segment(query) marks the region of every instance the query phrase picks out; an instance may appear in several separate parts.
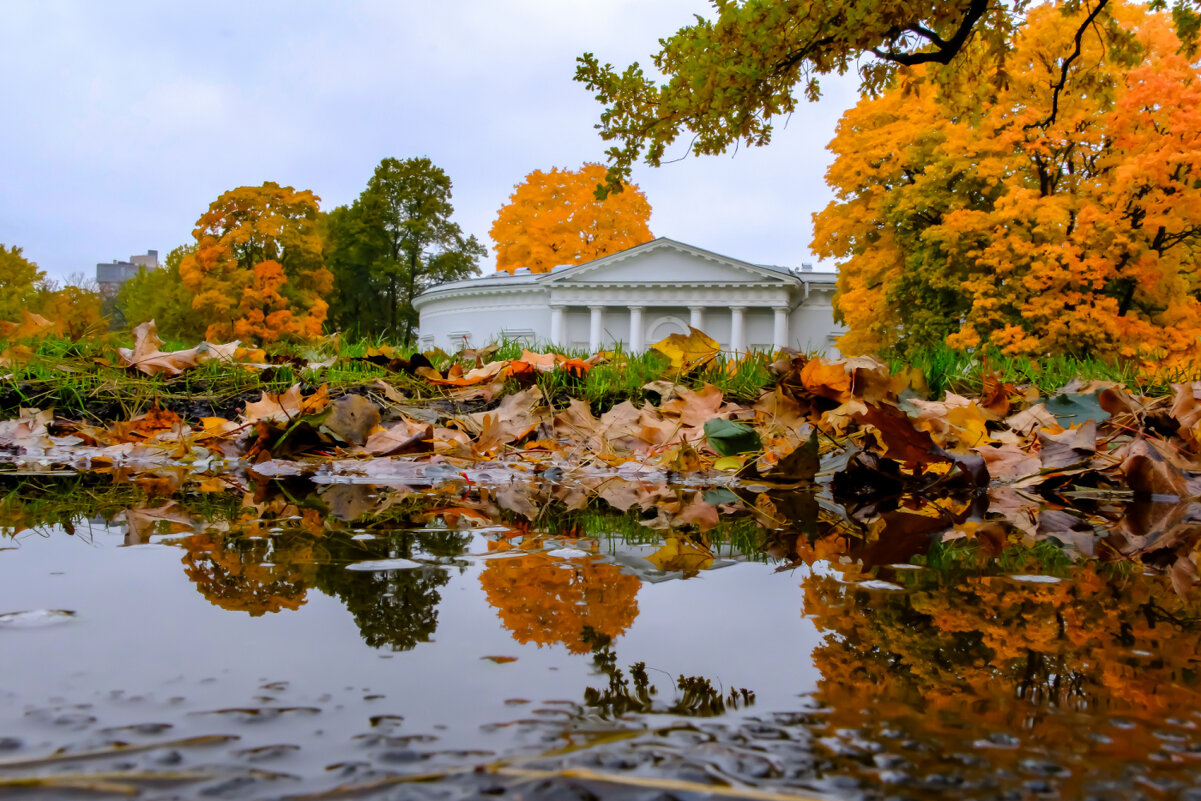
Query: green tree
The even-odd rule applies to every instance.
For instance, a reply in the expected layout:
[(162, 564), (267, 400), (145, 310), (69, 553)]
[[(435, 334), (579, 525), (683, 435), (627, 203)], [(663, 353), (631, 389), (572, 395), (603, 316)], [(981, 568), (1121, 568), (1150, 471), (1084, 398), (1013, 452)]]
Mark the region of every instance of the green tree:
[(339, 326), (362, 335), (386, 334), (405, 342), (411, 341), (419, 318), (412, 304), (414, 298), (428, 287), (478, 274), (478, 261), (487, 252), (474, 236), (464, 237), (459, 224), (452, 222), (451, 179), (427, 158), (383, 159), (365, 189), (352, 206), (333, 210), (326, 222), (330, 268), (335, 277), (336, 317)]
[(22, 256), (22, 248), (0, 244), (0, 319), (12, 321), (21, 320), (23, 310), (27, 310), (37, 294), (37, 286), (44, 282), (46, 274), (34, 263)]
[(144, 267), (136, 275), (123, 283), (116, 297), (116, 307), (124, 319), (125, 325), (131, 328), (151, 319), (155, 320), (159, 335), (169, 339), (177, 339), (189, 343), (203, 340), (207, 323), (192, 307), (193, 295), (184, 284), (180, 275), (180, 264), (183, 258), (195, 252), (196, 245), (184, 245), (174, 249), (167, 255), (164, 268), (147, 271)]
[[(579, 58), (576, 76), (605, 105), (600, 124), (602, 139), (617, 143), (609, 149), (608, 189), (617, 189), (640, 157), (653, 166), (659, 166), (667, 148), (686, 132), (693, 135), (686, 151), (696, 155), (720, 153), (737, 144), (764, 145), (770, 141), (773, 119), (795, 113), (799, 95), (811, 101), (820, 97), (820, 76), (858, 71), (863, 91), (874, 95), (893, 85), (900, 68), (929, 65), (927, 76), (937, 83), (965, 75), (1002, 88), (1010, 78), (1009, 60), (1015, 32), (1023, 26), (1033, 0), (885, 0), (870, 3), (842, 0), (820, 3), (791, 0), (713, 0), (716, 19), (701, 18), (664, 39), (652, 63), (668, 80), (662, 84), (646, 76), (637, 62), (620, 72), (588, 52)], [(1068, 18), (1061, 27), (1062, 41), (1079, 43), (1086, 31), (1105, 31), (1109, 47), (1121, 50), (1131, 46), (1116, 28), (1110, 10), (1114, 0), (1064, 0), (1059, 8)], [(1188, 52), (1196, 48), (1201, 0), (1171, 0), (1174, 21)], [(1079, 46), (1055, 65), (1050, 100), (1041, 124), (1054, 122), (1058, 97), (1070, 71), (1081, 65)], [(1152, 0), (1152, 9), (1168, 8), (1170, 0)]]
[(327, 255), (327, 266), (333, 275), (335, 290), (330, 301), (330, 318), (334, 326), (349, 335), (358, 337), (382, 334), (388, 329), (389, 314), (381, 276), (375, 274), (373, 268), (383, 257), (384, 250), (381, 236), (377, 235), (357, 202), (353, 205), (337, 207), (323, 216), (323, 232)]

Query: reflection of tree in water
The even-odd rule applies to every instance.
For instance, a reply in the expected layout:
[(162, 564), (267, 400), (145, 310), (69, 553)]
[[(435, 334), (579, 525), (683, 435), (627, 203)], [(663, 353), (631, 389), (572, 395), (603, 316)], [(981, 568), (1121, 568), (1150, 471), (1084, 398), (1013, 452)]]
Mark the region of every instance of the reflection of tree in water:
[(594, 666), (598, 674), (607, 678), (608, 684), (599, 689), (589, 686), (585, 691), (585, 706), (607, 717), (618, 718), (631, 713), (643, 714), (657, 712), (693, 717), (711, 717), (723, 714), (728, 710), (754, 704), (755, 693), (745, 688), (731, 688), (726, 697), (707, 679), (700, 676), (679, 676), (675, 683), (677, 693), (674, 698), (656, 701), (658, 690), (649, 679), (644, 661), (631, 664), (629, 681), (618, 665), (611, 638), (585, 626), (580, 639), (592, 652)]
[[(804, 610), (827, 636), (812, 656), (822, 675), (815, 699), (829, 710), (820, 717), (819, 733), (857, 732), (857, 737), (892, 746), (898, 736), (916, 738), (930, 747), (928, 754), (955, 754), (974, 739), (991, 737), (1012, 750), (988, 752), (992, 771), (1006, 765), (1021, 772), (1032, 748), (1068, 761), (1120, 753), (1121, 761), (1096, 769), (1122, 771), (1121, 764), (1141, 764), (1166, 746), (1157, 725), (1201, 708), (1201, 628), (1197, 605), (1180, 599), (1164, 579), (1089, 563), (1064, 569), (1067, 579), (1052, 583), (1029, 582), (955, 569), (896, 571), (886, 578), (906, 587), (905, 592), (861, 589), (828, 575), (811, 575), (805, 582)], [(1073, 769), (1058, 790), (1067, 796), (1086, 795), (1085, 771)], [(1153, 723), (1111, 732), (1109, 745), (1101, 736), (1109, 722), (1120, 715)], [(1017, 572), (1046, 573), (1045, 567), (1031, 561)], [(925, 770), (943, 770), (932, 755)]]
[(429, 556), (445, 558), (460, 555), (470, 541), (469, 534), (452, 531), (380, 531), (375, 539), (355, 540), (347, 530), (327, 531), (302, 518), (303, 528), (272, 531), (261, 521), (247, 522), (233, 531), (208, 530), (183, 540), (185, 572), (205, 597), (219, 607), (256, 616), (303, 606), (310, 586), (341, 600), (352, 614), (365, 642), (370, 646), (406, 650), (431, 638), (437, 626), (438, 589), (449, 581), (448, 569), (436, 567), (374, 572), (348, 570), (346, 565), (360, 561)]
[(312, 585), (316, 572), (313, 538), (297, 531), (250, 538), (233, 533), (209, 530), (192, 536), (183, 541), (185, 571), (202, 595), (215, 605), (228, 610), (243, 611), (253, 616), (299, 608), (305, 601), (308, 588)]
[(437, 590), (449, 582), (449, 568), (433, 567), (373, 572), (348, 570), (346, 565), (356, 561), (400, 558), (409, 559), (419, 552), (434, 556), (447, 557), (460, 555), (470, 542), (470, 534), (451, 531), (406, 531), (381, 534), (375, 540), (356, 540), (340, 538), (328, 542), (329, 561), (317, 567), (316, 586), (324, 592), (340, 599), (351, 613), (365, 642), (372, 647), (388, 647), (396, 651), (408, 650), (430, 639), (437, 627), (437, 606), (442, 598)]
[(636, 597), (642, 582), (635, 576), (624, 573), (618, 566), (591, 558), (566, 560), (553, 557), (545, 553), (531, 553), (516, 557), (490, 560), (479, 578), (491, 605), (497, 608), (501, 620), (518, 642), (543, 644), (562, 643), (570, 653), (587, 653), (591, 647), (584, 637), (586, 628), (610, 638), (627, 630), (638, 614)]

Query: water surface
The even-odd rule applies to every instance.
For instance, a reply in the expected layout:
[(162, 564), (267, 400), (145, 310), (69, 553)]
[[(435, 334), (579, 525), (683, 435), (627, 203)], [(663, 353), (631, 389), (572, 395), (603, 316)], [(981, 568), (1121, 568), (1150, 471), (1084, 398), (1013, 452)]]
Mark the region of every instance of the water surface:
[[(70, 798), (127, 784), (147, 798), (283, 798), (365, 787), (375, 797), (690, 797), (657, 784), (669, 779), (754, 792), (837, 798), (1195, 798), (1201, 764), (1197, 605), (1150, 561), (1102, 560), (1078, 551), (1084, 537), (1020, 541), (961, 536), (980, 501), (905, 502), (876, 512), (875, 534), (850, 536), (825, 499), (794, 493), (739, 500), (730, 490), (633, 484), (571, 508), (534, 490), (449, 483), (435, 487), (287, 484), (210, 486), (205, 493), (92, 479), (7, 479), (0, 550), (0, 752), (0, 781), (41, 777), (43, 786), (9, 791)], [(705, 504), (721, 510), (716, 526), (685, 523)], [(646, 786), (563, 774), (581, 768)], [(429, 783), (399, 780), (434, 773)]]

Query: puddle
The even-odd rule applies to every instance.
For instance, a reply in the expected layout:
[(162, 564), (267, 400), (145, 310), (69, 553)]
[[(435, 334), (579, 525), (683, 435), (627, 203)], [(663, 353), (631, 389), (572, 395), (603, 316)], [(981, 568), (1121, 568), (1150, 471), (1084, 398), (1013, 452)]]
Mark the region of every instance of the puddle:
[[(824, 496), (607, 480), (601, 489), (512, 483), (494, 489), (452, 480), (433, 487), (272, 482), (194, 492), (89, 477), (8, 477), (0, 512), (0, 797), (103, 797), (122, 791), (148, 798), (335, 798), (352, 789), (367, 798), (674, 798), (704, 786), (833, 799), (1063, 797), (1190, 799), (1201, 778), (1201, 610), (1183, 573), (1193, 545), (1180, 531), (1194, 511), (1173, 509), (1174, 536), (1150, 542), (1139, 561), (1120, 558), (1128, 529), (1148, 543), (1158, 517), (1097, 504), (1043, 535), (1000, 524), (981, 499), (908, 499), (848, 510)], [(716, 526), (691, 524), (707, 495), (718, 512)]]

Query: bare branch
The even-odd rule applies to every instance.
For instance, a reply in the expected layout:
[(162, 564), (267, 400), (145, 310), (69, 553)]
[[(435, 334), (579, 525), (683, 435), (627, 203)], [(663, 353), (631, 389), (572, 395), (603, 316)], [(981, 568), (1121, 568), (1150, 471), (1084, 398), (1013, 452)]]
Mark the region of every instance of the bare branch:
[(1045, 128), (1054, 123), (1058, 115), (1060, 94), (1065, 88), (1069, 70), (1071, 65), (1082, 54), (1082, 43), (1084, 34), (1107, 4), (1109, 0), (1098, 0), (1097, 4), (1078, 28), (1074, 37), (1074, 51), (1060, 64), (1060, 74), (1058, 80), (1052, 87), (1052, 96), (1051, 111), (1046, 119), (1023, 126), (1024, 131), (1034, 128)]

